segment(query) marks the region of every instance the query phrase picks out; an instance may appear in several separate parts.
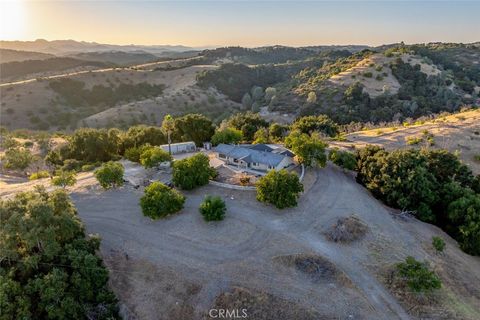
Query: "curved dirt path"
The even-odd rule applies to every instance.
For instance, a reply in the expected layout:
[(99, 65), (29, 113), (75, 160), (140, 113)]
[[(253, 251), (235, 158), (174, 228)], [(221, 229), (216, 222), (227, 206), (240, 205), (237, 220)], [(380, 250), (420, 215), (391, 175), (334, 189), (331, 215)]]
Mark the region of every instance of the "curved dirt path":
[[(141, 214), (138, 202), (143, 192), (130, 187), (102, 192), (78, 192), (72, 195), (80, 216), (85, 223), (89, 232), (99, 233), (102, 238), (102, 253), (108, 255), (111, 251), (127, 253), (132, 258), (145, 259), (160, 266), (170, 268), (184, 277), (202, 284), (202, 292), (197, 301), (196, 310), (203, 310), (211, 305), (213, 298), (231, 285), (238, 285), (266, 290), (294, 301), (300, 301), (325, 313), (343, 318), (355, 314), (377, 319), (411, 319), (406, 312), (367, 268), (368, 252), (365, 246), (343, 246), (327, 241), (320, 230), (334, 219), (354, 212), (374, 229), (379, 228), (385, 233), (394, 234), (409, 245), (414, 244), (412, 235), (400, 229), (383, 205), (369, 195), (367, 191), (338, 169), (332, 166), (310, 173), (315, 175), (315, 184), (301, 197), (299, 207), (280, 212), (256, 201), (254, 192), (226, 190), (208, 186), (186, 193), (187, 199), (183, 213), (158, 221), (152, 221)], [(282, 273), (271, 259), (277, 255), (311, 252), (326, 257), (349, 277), (357, 289), (335, 288), (316, 284), (294, 275)], [(221, 223), (209, 224), (203, 222), (198, 212), (198, 206), (206, 194), (218, 194), (224, 198), (228, 208), (227, 219)]]

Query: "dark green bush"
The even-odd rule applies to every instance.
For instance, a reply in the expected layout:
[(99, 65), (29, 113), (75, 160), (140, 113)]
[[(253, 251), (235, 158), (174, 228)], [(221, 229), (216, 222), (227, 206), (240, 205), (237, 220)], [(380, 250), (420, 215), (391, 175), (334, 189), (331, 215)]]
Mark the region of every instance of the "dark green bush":
[(257, 195), (256, 197), (258, 201), (270, 203), (279, 209), (282, 209), (296, 206), (300, 192), (303, 192), (303, 186), (299, 180), (299, 177), (294, 173), (283, 170), (278, 171), (274, 170), (271, 170), (264, 176), (259, 179), (256, 184), (257, 190)]
[(140, 158), (140, 163), (146, 168), (151, 168), (156, 166), (163, 162), (171, 161), (172, 160), (172, 156), (166, 151), (159, 147), (149, 147), (151, 148), (147, 148), (141, 153)]
[(443, 252), (443, 251), (445, 247), (445, 242), (442, 238), (437, 236), (433, 236), (432, 239), (432, 245), (436, 250), (438, 252)]
[(418, 261), (412, 257), (407, 257), (405, 261), (396, 265), (396, 269), (401, 280), (406, 284), (409, 289), (416, 293), (429, 293), (436, 289), (441, 288), (441, 283), (440, 279), (434, 272), (430, 270), (426, 262), (423, 263)]
[(341, 151), (337, 149), (339, 148), (335, 148), (330, 150), (329, 156), (329, 160), (333, 162), (335, 164), (345, 169), (350, 170), (355, 170), (357, 165), (356, 157), (354, 154), (347, 151)]
[(12, 199), (0, 201), (0, 215), (3, 220), (0, 224), (1, 262), (0, 275), (1, 319), (119, 319), (116, 300), (108, 285), (108, 271), (97, 254), (100, 243), (100, 238), (86, 235), (83, 223), (78, 217), (75, 207), (65, 192), (59, 190), (49, 193), (43, 188), (37, 188), (35, 192), (19, 193)]
[(95, 176), (100, 184), (104, 189), (108, 189), (117, 187), (123, 185), (124, 168), (121, 163), (117, 162), (110, 161), (110, 162), (105, 163), (99, 168), (95, 170)]
[(199, 210), (206, 222), (207, 221), (219, 221), (223, 220), (226, 212), (226, 207), (225, 203), (221, 197), (217, 196), (213, 196), (207, 195), (204, 200), (200, 205)]
[(357, 156), (358, 173), (357, 180), (368, 188), (376, 196), (389, 205), (401, 209), (414, 211), (419, 219), (436, 224), (448, 233), (459, 242), (461, 248), (468, 253), (476, 255), (480, 254), (480, 195), (475, 193), (477, 186), (477, 180), (468, 167), (461, 163), (457, 156), (444, 150), (421, 150), (411, 149), (388, 152), (379, 147), (369, 146), (358, 151)]
[(140, 204), (144, 215), (153, 219), (162, 218), (179, 211), (182, 209), (185, 201), (185, 197), (180, 192), (165, 185), (160, 182), (154, 182), (147, 187), (146, 186), (144, 195), (140, 200)]
[(182, 189), (186, 190), (190, 190), (196, 187), (201, 186), (208, 184), (209, 180), (214, 174), (215, 170), (211, 167), (210, 168), (209, 159), (207, 155), (200, 153), (198, 153), (193, 156), (185, 159), (179, 160), (173, 162), (173, 176), (172, 180), (174, 184)]

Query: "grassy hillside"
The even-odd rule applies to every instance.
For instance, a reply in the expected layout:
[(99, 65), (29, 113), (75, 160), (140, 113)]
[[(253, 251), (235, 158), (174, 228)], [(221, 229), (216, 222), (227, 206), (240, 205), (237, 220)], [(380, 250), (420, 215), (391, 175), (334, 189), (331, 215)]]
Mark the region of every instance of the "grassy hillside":
[(367, 129), (350, 133), (344, 136), (344, 141), (337, 141), (331, 142), (331, 145), (352, 150), (364, 147), (369, 144), (381, 146), (389, 150), (393, 150), (405, 148), (417, 148), (446, 149), (453, 153), (458, 154), (460, 159), (470, 167), (475, 174), (480, 174), (480, 109), (475, 109), (449, 115), (442, 115), (433, 119), (422, 121), (400, 123), (391, 126), (371, 129)]
[(182, 67), (164, 70), (156, 70), (162, 63), (131, 69), (110, 69), (98, 72), (89, 72), (48, 79), (40, 78), (36, 81), (0, 86), (2, 105), (2, 126), (13, 129), (23, 128), (49, 130), (74, 128), (80, 125), (98, 127), (126, 126), (139, 123), (154, 124), (167, 113), (180, 114), (192, 111), (204, 113), (219, 121), (238, 108), (237, 104), (215, 90), (197, 88), (195, 78), (197, 73), (207, 69), (211, 69), (215, 66), (200, 66)]
[(55, 56), (53, 55), (44, 53), (28, 51), (23, 51), (6, 49), (0, 48), (0, 63), (5, 63), (17, 61), (18, 62), (28, 60), (41, 60), (45, 59), (52, 58)]
[[(254, 65), (249, 69), (243, 66), (225, 67), (211, 71), (199, 78), (199, 82), (204, 86), (214, 86), (234, 100), (239, 101), (256, 86), (265, 87), (274, 87), (276, 91), (275, 103), (268, 103), (269, 110), (298, 115), (319, 114), (326, 114), (339, 123), (362, 122), (366, 121), (377, 122), (414, 118), (444, 111), (458, 111), (462, 105), (477, 104), (480, 88), (479, 46), (458, 44), (436, 44), (407, 46), (400, 44), (364, 50), (354, 53), (347, 51), (339, 51), (323, 52), (303, 59), (299, 58), (305, 51), (292, 51), (297, 54), (289, 53), (292, 59), (298, 58), (294, 62), (271, 64), (276, 62), (275, 56), (271, 57), (270, 64)], [(237, 48), (233, 50), (226, 48), (227, 56), (238, 57), (230, 61), (245, 61), (245, 55), (251, 59), (261, 54), (250, 49)]]
[(2, 81), (8, 80), (10, 78), (14, 78), (36, 73), (52, 71), (61, 71), (73, 68), (90, 66), (95, 67), (105, 67), (109, 65), (103, 62), (87, 61), (64, 57), (55, 57), (43, 60), (30, 60), (18, 62), (9, 62), (0, 64), (2, 77)]
[(70, 56), (73, 58), (82, 60), (102, 62), (107, 63), (111, 63), (119, 65), (126, 65), (146, 63), (155, 61), (159, 59), (156, 55), (151, 54), (147, 52), (134, 52), (112, 51), (107, 52), (84, 52), (72, 55)]

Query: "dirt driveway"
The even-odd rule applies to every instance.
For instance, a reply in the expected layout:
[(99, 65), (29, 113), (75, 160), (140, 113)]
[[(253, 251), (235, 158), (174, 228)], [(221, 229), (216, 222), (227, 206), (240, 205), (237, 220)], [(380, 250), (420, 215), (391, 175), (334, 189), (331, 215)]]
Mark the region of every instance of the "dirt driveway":
[[(385, 244), (396, 243), (392, 255), (403, 256), (414, 250), (421, 256), (423, 251), (412, 226), (398, 226), (405, 223), (392, 218), (387, 208), (374, 199), (349, 176), (334, 167), (330, 167), (310, 173), (311, 186), (297, 208), (279, 211), (256, 201), (254, 192), (229, 190), (208, 186), (186, 193), (187, 201), (182, 213), (161, 221), (153, 221), (142, 216), (138, 203), (143, 192), (129, 187), (98, 193), (76, 193), (71, 195), (89, 233), (99, 233), (102, 238), (102, 252), (105, 257), (119, 252), (130, 260), (146, 261), (161, 268), (167, 268), (183, 280), (197, 285), (201, 288), (191, 301), (197, 317), (209, 307), (216, 296), (234, 285), (266, 291), (316, 310), (329, 317), (340, 318), (409, 319), (406, 312), (369, 271), (371, 242), (375, 242), (380, 237)], [(353, 286), (343, 286), (333, 281), (320, 285), (274, 263), (274, 257), (298, 253), (311, 253), (320, 255), (331, 261), (351, 279)], [(362, 242), (349, 246), (328, 242), (321, 232), (340, 216), (346, 216), (354, 213), (367, 223), (372, 231), (370, 236)], [(205, 223), (198, 212), (198, 206), (205, 194), (218, 194), (226, 200), (228, 210), (226, 219), (219, 223)], [(138, 314), (142, 314), (142, 303), (148, 304), (148, 297), (125, 303)], [(141, 315), (140, 319), (150, 319), (151, 315)], [(152, 282), (163, 280), (158, 278)]]

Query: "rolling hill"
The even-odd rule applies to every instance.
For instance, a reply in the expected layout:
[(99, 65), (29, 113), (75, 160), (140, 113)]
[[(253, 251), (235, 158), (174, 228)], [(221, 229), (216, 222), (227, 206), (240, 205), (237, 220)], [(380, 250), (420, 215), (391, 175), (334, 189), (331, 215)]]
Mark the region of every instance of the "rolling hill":
[(28, 60), (41, 60), (45, 59), (52, 58), (55, 56), (53, 55), (39, 52), (25, 51), (13, 50), (0, 48), (0, 63), (5, 63), (17, 61), (18, 62)]

